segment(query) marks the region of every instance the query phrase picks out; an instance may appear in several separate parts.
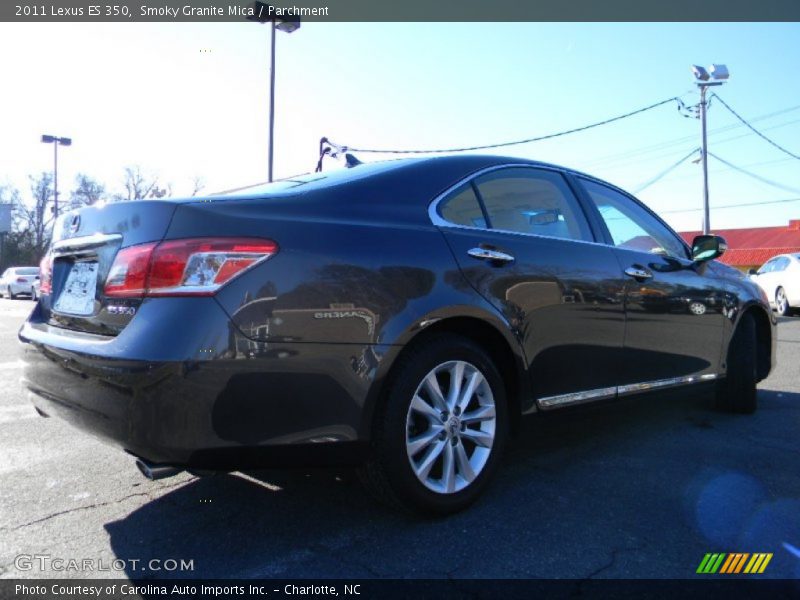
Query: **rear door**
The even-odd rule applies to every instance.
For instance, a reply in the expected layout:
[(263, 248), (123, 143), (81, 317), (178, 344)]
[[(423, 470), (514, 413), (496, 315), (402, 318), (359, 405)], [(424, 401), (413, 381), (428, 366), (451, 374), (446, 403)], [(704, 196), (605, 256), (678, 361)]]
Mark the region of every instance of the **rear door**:
[(724, 328), (724, 284), (714, 276), (707, 263), (694, 264), (683, 241), (657, 217), (634, 199), (613, 188), (581, 177), (579, 180), (604, 223), (626, 281), (625, 291), (626, 324), (624, 360), (621, 365), (623, 391), (635, 391), (657, 384), (681, 383), (693, 377), (713, 378), (719, 371)]
[(566, 403), (613, 395), (618, 378), (615, 370), (622, 350), (624, 331), (621, 278), (612, 248), (597, 243), (578, 201), (563, 174), (557, 170), (524, 166), (511, 166), (491, 169), (477, 175), (443, 197), (434, 207), (434, 220), (441, 228), (468, 283), (498, 309), (511, 325), (525, 352), (535, 394), (544, 408)]

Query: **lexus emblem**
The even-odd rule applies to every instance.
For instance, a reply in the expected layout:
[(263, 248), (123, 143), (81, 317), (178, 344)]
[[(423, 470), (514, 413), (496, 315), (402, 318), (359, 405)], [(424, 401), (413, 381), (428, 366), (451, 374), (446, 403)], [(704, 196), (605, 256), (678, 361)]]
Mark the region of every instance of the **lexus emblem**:
[(70, 233), (75, 233), (79, 230), (80, 226), (81, 218), (80, 220), (80, 215), (76, 214), (72, 217), (70, 224)]

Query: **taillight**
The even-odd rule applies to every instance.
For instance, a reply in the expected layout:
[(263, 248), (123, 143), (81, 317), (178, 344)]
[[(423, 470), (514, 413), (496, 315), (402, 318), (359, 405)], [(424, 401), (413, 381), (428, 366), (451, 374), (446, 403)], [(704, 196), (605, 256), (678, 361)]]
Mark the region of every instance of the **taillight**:
[(119, 251), (116, 257), (107, 277), (104, 292), (106, 296), (129, 297), (144, 296), (147, 285), (147, 276), (152, 252), (158, 243), (150, 243), (136, 246), (132, 246)]
[(107, 278), (104, 290), (107, 296), (122, 297), (205, 295), (212, 295), (224, 284), (245, 271), (275, 254), (279, 248), (274, 241), (244, 238), (199, 238), (168, 241), (132, 246), (119, 251)]
[(52, 254), (48, 253), (42, 259), (40, 263), (40, 293), (45, 294), (51, 293), (52, 285), (52, 269), (53, 261)]

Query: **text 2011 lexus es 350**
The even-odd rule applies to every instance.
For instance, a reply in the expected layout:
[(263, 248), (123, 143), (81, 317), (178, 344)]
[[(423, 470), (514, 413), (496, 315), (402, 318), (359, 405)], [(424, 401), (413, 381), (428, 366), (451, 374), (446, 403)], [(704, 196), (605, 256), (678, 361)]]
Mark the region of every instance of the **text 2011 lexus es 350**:
[(442, 513), (462, 509), (477, 497), (492, 476), (507, 439), (522, 415), (671, 386), (713, 382), (720, 408), (746, 414), (756, 409), (756, 383), (768, 375), (775, 357), (775, 319), (763, 292), (736, 271), (712, 260), (726, 250), (722, 238), (702, 235), (689, 248), (661, 219), (624, 191), (584, 174), (542, 163), (497, 157), (462, 156), (377, 163), (277, 182), (249, 195), (183, 200), (126, 202), (90, 207), (62, 216), (41, 269), (41, 299), (18, 335), (24, 344), (25, 383), (40, 414), (57, 415), (135, 455), (144, 474), (155, 477), (179, 470), (231, 470), (288, 465), (356, 464), (368, 486), (385, 501), (417, 510)]

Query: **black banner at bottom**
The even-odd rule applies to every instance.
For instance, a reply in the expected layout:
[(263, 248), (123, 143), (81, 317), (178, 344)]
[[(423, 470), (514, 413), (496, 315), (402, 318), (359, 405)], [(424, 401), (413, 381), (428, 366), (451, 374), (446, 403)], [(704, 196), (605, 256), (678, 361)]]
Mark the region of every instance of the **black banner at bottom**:
[(80, 599), (123, 600), (176, 599), (189, 598), (207, 600), (235, 598), (246, 600), (277, 598), (284, 600), (292, 598), (350, 598), (354, 600), (406, 598), (422, 599), (433, 598), (497, 598), (508, 599), (537, 597), (552, 598), (653, 598), (710, 599), (738, 597), (779, 599), (800, 597), (800, 580), (749, 579), (731, 578), (702, 578), (687, 580), (531, 580), (486, 579), (322, 580), (207, 580), (173, 579), (131, 581), (127, 580), (53, 579), (0, 579), (0, 599), (28, 599), (67, 600)]

